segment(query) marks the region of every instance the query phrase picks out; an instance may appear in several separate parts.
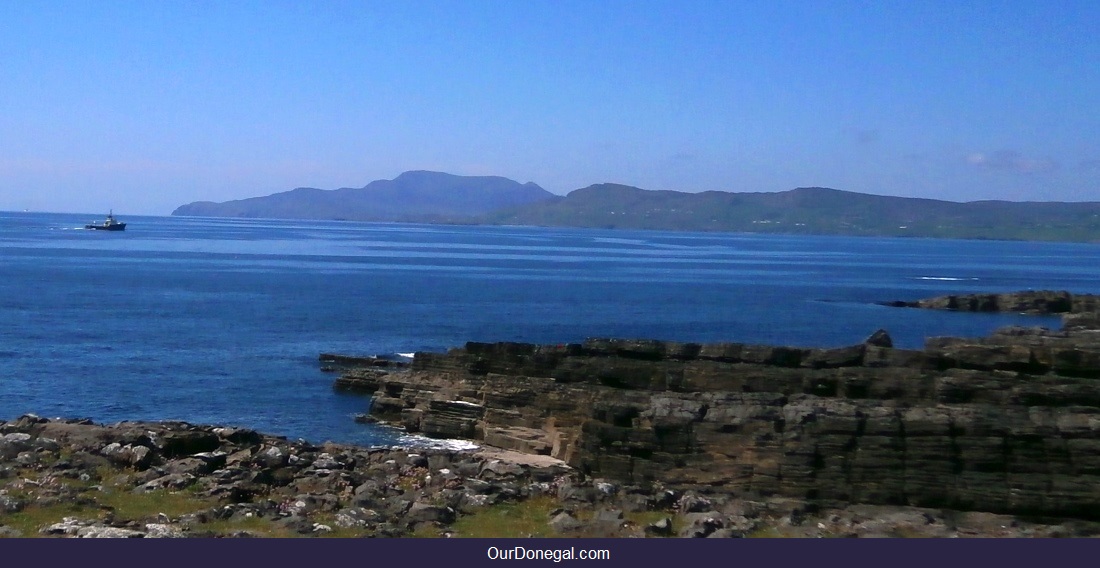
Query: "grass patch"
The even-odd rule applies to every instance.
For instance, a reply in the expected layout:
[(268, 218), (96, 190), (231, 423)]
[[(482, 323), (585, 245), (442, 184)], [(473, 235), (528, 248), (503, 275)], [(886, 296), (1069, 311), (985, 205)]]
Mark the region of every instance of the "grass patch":
[(668, 511), (658, 510), (653, 511), (629, 512), (624, 512), (624, 519), (640, 527), (645, 527), (667, 518), (671, 519), (671, 535), (679, 534), (683, 524), (680, 517)]
[(372, 534), (368, 529), (353, 527), (339, 527), (335, 525), (335, 515), (327, 514), (320, 514), (312, 519), (312, 522), (330, 527), (331, 531), (319, 531), (311, 535), (303, 534), (279, 524), (278, 519), (266, 518), (257, 516), (219, 520), (214, 520), (192, 527), (196, 531), (207, 532), (219, 534), (229, 534), (244, 531), (260, 537), (271, 538), (300, 538), (313, 536), (323, 538), (360, 538)]
[(450, 528), (456, 537), (474, 538), (552, 537), (556, 536), (549, 525), (549, 513), (560, 506), (558, 502), (551, 496), (536, 496), (522, 502), (501, 504), (486, 508), (473, 514), (460, 517)]
[(24, 538), (40, 536), (40, 530), (53, 524), (60, 523), (66, 516), (89, 520), (102, 520), (113, 513), (114, 522), (137, 521), (155, 521), (159, 513), (174, 517), (210, 508), (217, 503), (213, 500), (198, 497), (189, 492), (157, 491), (137, 494), (107, 486), (101, 491), (85, 491), (80, 494), (81, 500), (43, 506), (31, 502), (20, 512), (0, 515), (0, 524), (19, 530)]
[(791, 533), (785, 532), (774, 526), (768, 526), (753, 531), (747, 534), (746, 533), (746, 538), (799, 538)]
[(187, 490), (175, 492), (165, 491), (155, 491), (143, 493), (132, 493), (105, 488), (96, 494), (90, 494), (100, 506), (113, 510), (116, 520), (154, 520), (161, 513), (173, 518), (185, 514), (207, 509), (218, 504), (215, 500), (198, 497)]
[(282, 526), (275, 524), (272, 520), (259, 517), (245, 517), (238, 519), (213, 520), (199, 525), (192, 526), (192, 530), (196, 530), (204, 533), (208, 532), (214, 534), (230, 534), (244, 531), (264, 538), (293, 538), (302, 536), (294, 531)]
[[(540, 495), (530, 498), (524, 501), (501, 504), (485, 508), (473, 514), (461, 516), (451, 525), (445, 529), (456, 537), (467, 538), (524, 538), (529, 537), (546, 538), (564, 536), (555, 532), (549, 523), (551, 519), (550, 513), (562, 506), (553, 496)], [(672, 529), (674, 534), (678, 533), (681, 523), (678, 518), (667, 511), (624, 512), (624, 521), (643, 527), (668, 517), (673, 519)], [(440, 537), (440, 529), (432, 527), (419, 527), (413, 536), (418, 537)], [(573, 512), (579, 521), (589, 522), (597, 512), (593, 510), (583, 510)], [(583, 529), (576, 536), (586, 536)]]
[(99, 512), (94, 509), (74, 503), (44, 507), (30, 506), (19, 512), (7, 514), (0, 514), (0, 524), (14, 529), (20, 532), (23, 538), (29, 538), (41, 536), (39, 530), (53, 524), (61, 522), (64, 517), (89, 517)]

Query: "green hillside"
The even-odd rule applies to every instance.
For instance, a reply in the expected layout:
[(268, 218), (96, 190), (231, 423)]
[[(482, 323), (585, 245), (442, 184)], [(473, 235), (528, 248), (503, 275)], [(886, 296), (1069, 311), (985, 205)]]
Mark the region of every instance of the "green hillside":
[(565, 197), (510, 210), (491, 213), (482, 219), (487, 223), (549, 226), (802, 234), (1078, 241), (1100, 242), (1100, 202), (1073, 203), (984, 201), (963, 203), (937, 200), (870, 195), (824, 188), (802, 188), (776, 193), (754, 193), (649, 191), (619, 184), (598, 184), (574, 191)]
[(172, 215), (333, 220), (446, 223), (765, 233), (1100, 242), (1100, 202), (1018, 202), (996, 201), (959, 202), (873, 195), (816, 187), (771, 193), (757, 193), (652, 191), (619, 184), (596, 184), (558, 197), (536, 185), (494, 176), (459, 176), (436, 172), (407, 171), (393, 180), (377, 180), (364, 187), (329, 190), (302, 188), (266, 196), (220, 203), (198, 202), (179, 207)]

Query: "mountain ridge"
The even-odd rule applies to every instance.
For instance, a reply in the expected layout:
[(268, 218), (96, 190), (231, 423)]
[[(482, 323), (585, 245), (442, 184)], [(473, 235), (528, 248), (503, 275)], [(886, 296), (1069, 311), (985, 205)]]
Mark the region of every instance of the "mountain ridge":
[(865, 236), (883, 236), (1100, 242), (1100, 202), (1016, 202), (996, 200), (964, 202), (867, 194), (822, 187), (805, 187), (779, 192), (738, 193), (715, 191), (692, 193), (669, 191), (649, 191), (618, 184), (595, 184), (570, 193), (562, 199), (507, 212), (496, 212), (486, 217), (485, 223), (548, 226), (593, 227), (617, 229), (637, 229)]
[(521, 183), (499, 176), (460, 176), (439, 172), (417, 170), (403, 173), (391, 180), (376, 180), (361, 188), (341, 188), (330, 190), (302, 187), (265, 196), (222, 202), (200, 201), (182, 205), (171, 213), (175, 216), (196, 216), (307, 219), (330, 219), (360, 221), (448, 222), (459, 221), (505, 208), (524, 205), (556, 196), (532, 182)]
[(560, 227), (799, 234), (1100, 242), (1100, 202), (1022, 202), (987, 200), (966, 202), (869, 194), (824, 187), (801, 187), (779, 192), (750, 192), (649, 190), (612, 182), (592, 184), (559, 197), (532, 182), (522, 183), (499, 176), (464, 176), (419, 170), (404, 173), (391, 180), (376, 180), (361, 188), (320, 189), (300, 188), (275, 194), (220, 203), (197, 202), (178, 207), (173, 215), (288, 218), (298, 219), (550, 226)]

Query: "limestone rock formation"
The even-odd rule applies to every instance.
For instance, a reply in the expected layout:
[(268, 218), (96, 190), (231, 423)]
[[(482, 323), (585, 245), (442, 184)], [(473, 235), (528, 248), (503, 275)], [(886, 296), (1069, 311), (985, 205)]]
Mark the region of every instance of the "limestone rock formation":
[(337, 386), (373, 395), (373, 416), (429, 436), (468, 438), (519, 451), (560, 458), (587, 475), (636, 484), (659, 483), (667, 487), (799, 499), (824, 507), (852, 504), (905, 505), (971, 511), (1100, 519), (1100, 376), (1100, 343), (1094, 298), (1060, 293), (1028, 293), (935, 300), (925, 306), (1073, 314), (1063, 331), (1010, 327), (984, 338), (929, 338), (923, 351), (890, 348), (888, 334), (875, 332), (866, 343), (838, 349), (812, 349), (727, 343), (702, 345), (640, 340), (591, 339), (579, 345), (469, 344), (444, 354), (419, 353), (405, 372), (370, 369), (349, 372)]
[(909, 307), (979, 312), (1009, 312), (1035, 314), (1095, 313), (1100, 310), (1100, 295), (1075, 294), (1065, 291), (1023, 291), (1010, 293), (990, 294), (950, 295), (914, 301), (894, 301), (885, 304), (896, 307)]
[[(193, 425), (180, 422), (126, 422), (104, 426), (85, 420), (47, 419), (28, 414), (12, 422), (0, 422), (0, 536), (31, 536), (5, 525), (13, 515), (34, 509), (38, 517), (47, 518), (53, 511), (60, 519), (36, 529), (39, 535), (84, 538), (144, 538), (230, 536), (261, 536), (265, 533), (224, 534), (225, 525), (239, 524), (271, 534), (312, 536), (334, 530), (319, 519), (353, 531), (356, 536), (404, 536), (422, 527), (445, 530), (461, 514), (472, 514), (488, 506), (553, 493), (558, 479), (567, 479), (575, 473), (565, 464), (549, 458), (488, 449), (461, 450), (372, 448), (291, 441), (245, 429)], [(170, 516), (151, 508), (142, 518), (115, 518), (112, 507), (99, 503), (109, 493), (182, 493), (194, 501), (195, 511)]]
[(0, 422), (0, 537), (137, 538), (338, 536), (343, 537), (478, 536), (482, 520), (499, 518), (500, 510), (543, 516), (543, 525), (524, 523), (524, 530), (489, 522), (494, 537), (548, 536), (623, 537), (862, 536), (1097, 536), (1100, 523), (1069, 519), (1036, 521), (986, 513), (966, 514), (941, 509), (860, 505), (829, 509), (804, 500), (779, 497), (761, 498), (703, 487), (679, 491), (656, 484), (634, 485), (586, 476), (549, 457), (484, 447), (460, 451), (422, 448), (372, 448), (293, 441), (244, 429), (194, 425), (180, 422), (96, 424), (86, 420), (44, 419), (29, 415), (11, 422)]

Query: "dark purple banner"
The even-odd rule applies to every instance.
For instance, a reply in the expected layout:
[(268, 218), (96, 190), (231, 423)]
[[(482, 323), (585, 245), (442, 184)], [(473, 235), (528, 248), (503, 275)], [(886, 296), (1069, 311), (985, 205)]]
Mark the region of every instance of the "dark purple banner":
[(1100, 540), (963, 540), (749, 539), (712, 540), (666, 539), (314, 539), (305, 540), (251, 539), (110, 540), (14, 539), (0, 542), (5, 565), (80, 566), (154, 565), (158, 567), (233, 566), (285, 566), (313, 568), (323, 565), (378, 566), (422, 566), (428, 563), (461, 566), (583, 565), (602, 566), (665, 566), (680, 568), (687, 562), (694, 566), (737, 567), (814, 566), (939, 568), (943, 566), (1002, 567), (1013, 566), (1043, 567), (1053, 562), (1063, 565), (1090, 565), (1100, 550)]

